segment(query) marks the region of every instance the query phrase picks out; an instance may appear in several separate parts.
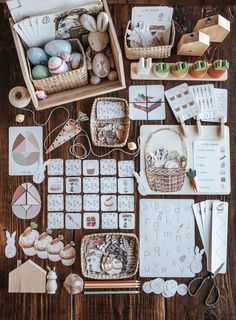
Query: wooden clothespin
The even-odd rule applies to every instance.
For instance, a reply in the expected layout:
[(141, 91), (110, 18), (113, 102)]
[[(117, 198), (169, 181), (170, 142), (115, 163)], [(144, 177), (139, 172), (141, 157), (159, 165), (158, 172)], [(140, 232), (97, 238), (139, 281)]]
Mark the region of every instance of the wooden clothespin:
[(221, 139), (224, 139), (225, 125), (226, 120), (224, 116), (222, 118), (221, 116), (220, 127), (220, 133)]
[(196, 114), (196, 121), (197, 127), (198, 135), (201, 135), (202, 128), (201, 125), (201, 121), (199, 113), (197, 116)]
[(152, 65), (152, 58), (149, 58), (145, 59), (142, 57), (141, 57), (138, 63), (137, 68), (137, 74), (140, 75), (146, 75), (150, 73)]
[(180, 114), (179, 119), (183, 132), (184, 136), (187, 137), (188, 133), (187, 135), (187, 130), (186, 125), (184, 121), (185, 121), (183, 115), (181, 115)]

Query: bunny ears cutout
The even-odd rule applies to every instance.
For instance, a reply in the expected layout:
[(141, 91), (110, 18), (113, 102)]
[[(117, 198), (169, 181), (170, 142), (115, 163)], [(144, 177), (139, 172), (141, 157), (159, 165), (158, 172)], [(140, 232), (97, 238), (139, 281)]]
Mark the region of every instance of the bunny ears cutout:
[(86, 14), (84, 14), (80, 17), (80, 21), (83, 27), (87, 30), (91, 32), (98, 32), (96, 31), (102, 32), (106, 32), (106, 31), (108, 28), (109, 20), (108, 15), (104, 12), (102, 12), (98, 14), (97, 19), (97, 23), (95, 19), (95, 18), (90, 15)]

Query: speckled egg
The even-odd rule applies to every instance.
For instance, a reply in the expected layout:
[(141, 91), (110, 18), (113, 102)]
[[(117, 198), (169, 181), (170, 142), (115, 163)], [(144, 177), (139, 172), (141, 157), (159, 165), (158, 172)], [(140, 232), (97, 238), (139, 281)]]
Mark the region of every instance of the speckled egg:
[(52, 57), (49, 59), (48, 66), (50, 73), (54, 75), (66, 73), (68, 70), (69, 69), (68, 66), (61, 58), (57, 57)]
[(71, 69), (76, 70), (74, 69), (78, 69), (81, 63), (82, 59), (82, 55), (79, 53), (72, 53), (71, 58)]
[(37, 65), (47, 65), (49, 58), (49, 57), (43, 49), (38, 47), (32, 47), (27, 50), (27, 56), (29, 60), (32, 64), (36, 66)]
[(62, 52), (66, 52), (70, 54), (72, 50), (71, 44), (67, 41), (66, 40), (56, 39), (58, 40), (53, 40), (49, 42), (45, 45), (44, 49), (47, 54), (51, 56), (60, 56), (61, 51)]
[(96, 54), (93, 60), (93, 71), (95, 75), (101, 78), (103, 78), (107, 77), (110, 71), (110, 64), (108, 59), (103, 53), (100, 53)]
[(32, 76), (34, 80), (44, 79), (50, 77), (51, 75), (48, 68), (46, 66), (40, 65), (35, 66), (32, 70)]

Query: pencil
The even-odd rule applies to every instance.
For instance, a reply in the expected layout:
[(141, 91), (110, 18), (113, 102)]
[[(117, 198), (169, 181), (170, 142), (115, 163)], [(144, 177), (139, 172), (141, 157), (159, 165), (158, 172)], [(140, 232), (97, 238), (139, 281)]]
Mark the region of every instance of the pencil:
[(118, 290), (120, 291), (84, 291), (84, 294), (87, 295), (107, 295), (128, 294), (139, 294), (140, 292), (141, 291), (136, 291), (122, 290), (124, 291)]

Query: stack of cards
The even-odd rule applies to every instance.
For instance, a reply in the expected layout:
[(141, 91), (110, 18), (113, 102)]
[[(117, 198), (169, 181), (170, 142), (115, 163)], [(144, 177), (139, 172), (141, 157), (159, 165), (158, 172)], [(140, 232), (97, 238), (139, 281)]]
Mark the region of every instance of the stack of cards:
[(198, 203), (192, 205), (195, 217), (198, 227), (202, 242), (206, 253), (207, 259), (207, 271), (214, 273), (223, 262), (225, 264), (220, 271), (220, 273), (226, 273), (227, 257), (227, 247), (228, 213), (228, 203), (217, 200), (209, 200)]

